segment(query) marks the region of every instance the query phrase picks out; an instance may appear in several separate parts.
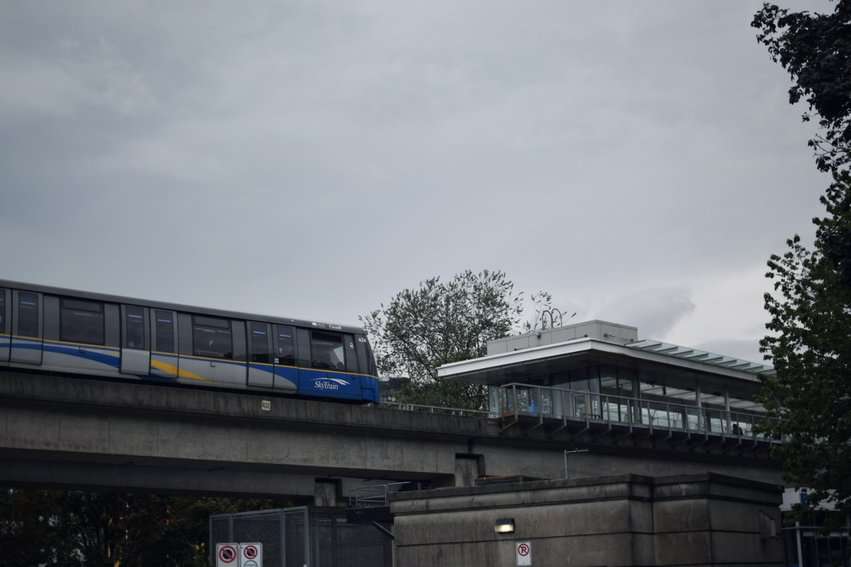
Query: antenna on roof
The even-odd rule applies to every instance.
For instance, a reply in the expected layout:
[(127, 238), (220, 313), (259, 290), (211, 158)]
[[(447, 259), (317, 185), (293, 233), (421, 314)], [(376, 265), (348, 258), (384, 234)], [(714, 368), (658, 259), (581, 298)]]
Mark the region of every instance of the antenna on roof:
[[(541, 312), (540, 319), (541, 324), (540, 329), (543, 330), (550, 328), (562, 327), (565, 321), (564, 315), (558, 308), (553, 307), (546, 309)], [(578, 314), (574, 311), (566, 320), (569, 321)]]
[[(553, 307), (548, 309), (544, 309), (541, 314), (541, 329), (543, 330), (547, 329), (547, 317), (549, 317), (549, 328), (561, 327), (563, 324), (563, 313), (557, 308)], [(556, 316), (558, 323), (556, 326)]]

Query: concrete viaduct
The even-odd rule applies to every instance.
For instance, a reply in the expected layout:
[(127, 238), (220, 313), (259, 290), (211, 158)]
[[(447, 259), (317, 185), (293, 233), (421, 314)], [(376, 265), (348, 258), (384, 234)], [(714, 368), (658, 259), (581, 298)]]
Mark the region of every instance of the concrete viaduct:
[(652, 476), (713, 472), (778, 483), (780, 471), (760, 452), (712, 443), (670, 443), (663, 438), (639, 437), (608, 431), (575, 432), (519, 427), (501, 429), (498, 423), (485, 417), (466, 417), (232, 392), (4, 370), (0, 371), (0, 483), (94, 487), (233, 494), (313, 496), (332, 485), (338, 496), (363, 479), (426, 481), (431, 486), (470, 486), (478, 476), (518, 476), (555, 479), (564, 476), (564, 450), (582, 446), (591, 451), (571, 457), (567, 469), (571, 478), (630, 473)]

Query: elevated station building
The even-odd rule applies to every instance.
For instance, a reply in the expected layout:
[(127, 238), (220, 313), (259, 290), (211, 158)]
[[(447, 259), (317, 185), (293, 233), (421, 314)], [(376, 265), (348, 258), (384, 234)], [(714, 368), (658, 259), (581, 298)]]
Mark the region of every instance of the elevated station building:
[[(750, 478), (780, 483), (779, 469), (771, 461), (771, 446), (781, 440), (769, 438), (756, 427), (765, 417), (765, 410), (756, 399), (761, 374), (774, 372), (770, 366), (703, 350), (639, 337), (637, 327), (596, 320), (491, 341), (486, 356), (440, 367), (439, 378), (487, 386), (489, 413), (506, 433), (512, 429), (524, 430), (531, 436), (545, 435), (552, 439), (570, 441), (577, 446), (610, 447), (622, 454), (632, 452), (643, 459), (626, 461), (576, 456), (574, 476), (601, 474), (660, 474), (647, 463), (666, 453), (676, 455), (681, 462), (697, 460), (717, 464), (744, 459), (767, 470)], [(711, 472), (738, 473), (717, 468), (684, 466), (679, 473)]]
[(398, 565), (431, 565), (441, 563), (476, 565), (783, 565), (784, 545), (780, 530), (781, 473), (770, 448), (782, 440), (766, 437), (758, 426), (767, 418), (757, 398), (761, 374), (773, 372), (769, 366), (699, 349), (640, 338), (636, 327), (600, 321), (590, 321), (490, 342), (487, 356), (440, 367), (440, 378), (487, 387), (489, 418), (505, 436), (558, 443), (565, 449), (563, 477), (499, 479), (480, 476), (474, 485), (401, 494), (390, 504), (396, 520)]

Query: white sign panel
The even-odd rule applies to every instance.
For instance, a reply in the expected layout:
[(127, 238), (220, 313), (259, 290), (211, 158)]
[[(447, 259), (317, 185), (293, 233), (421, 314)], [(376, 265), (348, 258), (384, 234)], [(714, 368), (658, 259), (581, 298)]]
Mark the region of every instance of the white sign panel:
[(239, 543), (239, 554), (240, 560), (239, 567), (262, 567), (263, 561), (262, 543)]
[(216, 567), (238, 567), (238, 543), (220, 543), (216, 545)]
[(532, 553), (531, 542), (527, 541), (515, 542), (516, 560), (516, 565), (519, 567), (532, 566)]

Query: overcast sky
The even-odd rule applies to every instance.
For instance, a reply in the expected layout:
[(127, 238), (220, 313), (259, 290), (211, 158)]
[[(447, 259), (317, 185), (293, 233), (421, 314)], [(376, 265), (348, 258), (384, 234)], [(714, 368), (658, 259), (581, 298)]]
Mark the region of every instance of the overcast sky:
[(498, 1), (366, 2), (139, 2), (3, 2), (0, 10), (0, 277), (199, 305), (351, 323), (399, 290), (435, 274), (447, 277), (466, 268), (504, 269), (521, 290), (550, 289), (557, 304), (581, 319), (597, 317), (639, 326), (639, 334), (755, 359), (764, 322), (765, 260), (795, 231), (808, 236), (826, 179), (816, 172), (806, 141), (812, 129), (787, 102), (788, 77), (757, 42), (749, 23), (760, 2), (502, 2)]

